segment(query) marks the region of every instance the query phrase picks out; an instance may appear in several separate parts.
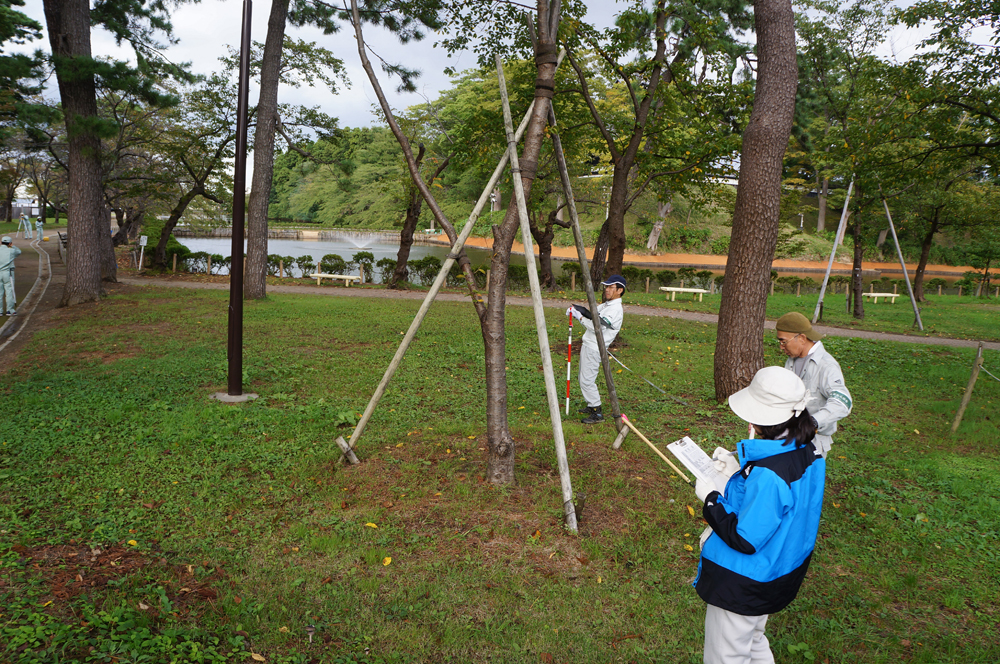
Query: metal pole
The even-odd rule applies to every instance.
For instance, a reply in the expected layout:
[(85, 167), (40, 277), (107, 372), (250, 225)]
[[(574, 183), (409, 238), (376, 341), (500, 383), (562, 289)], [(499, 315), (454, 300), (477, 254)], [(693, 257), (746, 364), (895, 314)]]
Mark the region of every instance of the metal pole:
[[(505, 169), (509, 155), (505, 151), (457, 239), (403, 339), (352, 434), (349, 443), (351, 450), (355, 447), (374, 411), (386, 391), (387, 387), (421, 325), (431, 304), (439, 291), (479, 218), (480, 213), (488, 201), (492, 201), (494, 197), (493, 192)], [(534, 101), (527, 110), (515, 136), (515, 140), (520, 140), (530, 119)], [(561, 61), (565, 53), (561, 52), (559, 60)]]
[(496, 63), (514, 190), (519, 217), (527, 269), (542, 363), (544, 379), (561, 484), (566, 528), (575, 533), (578, 529), (568, 462), (563, 432), (547, 329), (535, 259), (531, 233), (517, 152), (517, 147), (501, 59), (497, 54)]
[(901, 265), (911, 302), (915, 315), (919, 330), (923, 331), (923, 326), (916, 300), (908, 277), (908, 273), (894, 226), (885, 196), (882, 193), (880, 187), (880, 193), (884, 207), (886, 212), (890, 230), (896, 247), (898, 257)]
[[(549, 120), (553, 130), (551, 135), (562, 186), (570, 213), (571, 225), (582, 271), (584, 286), (591, 312), (596, 316), (597, 305), (582, 236), (567, 166), (559, 135), (556, 129), (556, 117), (550, 105)], [(620, 433), (624, 425), (621, 421), (621, 412), (601, 325), (595, 323), (594, 331), (598, 346), (613, 416), (614, 424)]]
[(244, 0), (237, 108), (237, 130), (235, 154), (233, 218), (230, 279), (230, 298), (228, 314), (228, 395), (233, 396), (242, 395), (243, 309), (244, 243), (248, 109), (249, 67), (252, 0)]
[(834, 241), (829, 260), (827, 269), (820, 290), (819, 297), (812, 320), (813, 325), (817, 322), (820, 314), (825, 293), (838, 245), (841, 240), (848, 213), (848, 207), (853, 189), (854, 182), (853, 177), (849, 186), (837, 232)]

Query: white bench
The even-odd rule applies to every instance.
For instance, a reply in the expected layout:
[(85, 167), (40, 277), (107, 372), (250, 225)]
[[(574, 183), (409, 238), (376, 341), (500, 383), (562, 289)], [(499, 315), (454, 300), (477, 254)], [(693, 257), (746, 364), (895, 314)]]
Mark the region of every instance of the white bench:
[(658, 290), (670, 293), (670, 300), (674, 302), (676, 293), (689, 293), (698, 295), (698, 301), (701, 302), (704, 294), (710, 294), (709, 290), (698, 288), (663, 287)]
[(318, 286), (321, 285), (323, 279), (329, 279), (334, 280), (339, 279), (345, 282), (345, 286), (350, 286), (352, 282), (357, 282), (361, 280), (360, 276), (350, 275), (338, 275), (322, 273), (314, 273), (309, 275), (310, 278), (315, 278)]
[(865, 297), (869, 297), (873, 298), (873, 303), (877, 304), (879, 298), (891, 298), (890, 304), (894, 304), (896, 298), (901, 296), (899, 294), (893, 293), (878, 293), (870, 292), (861, 294)]

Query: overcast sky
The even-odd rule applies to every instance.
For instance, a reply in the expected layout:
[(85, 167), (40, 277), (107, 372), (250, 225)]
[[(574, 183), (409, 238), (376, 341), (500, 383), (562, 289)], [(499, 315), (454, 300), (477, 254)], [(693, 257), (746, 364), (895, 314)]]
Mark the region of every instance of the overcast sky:
[[(184, 4), (173, 10), (172, 21), (179, 43), (169, 48), (166, 55), (174, 62), (190, 62), (195, 73), (208, 73), (219, 68), (218, 58), (226, 53), (227, 46), (237, 46), (241, 40), (242, 0), (203, 0), (197, 4)], [(315, 28), (289, 28), (288, 34), (293, 37), (315, 42), (331, 51), (345, 63), (350, 85), (334, 96), (324, 87), (283, 88), (279, 92), (279, 101), (320, 107), (322, 111), (340, 119), (340, 126), (367, 126), (376, 122), (371, 111), (377, 100), (361, 66), (350, 26), (337, 34), (325, 35)], [(475, 56), (470, 53), (449, 57), (444, 49), (432, 47), (436, 35), (430, 34), (423, 41), (402, 45), (388, 33), (367, 27), (365, 37), (381, 57), (421, 71), (417, 93), (397, 94), (395, 90), (398, 80), (388, 80), (373, 59), (382, 86), (394, 108), (401, 109), (423, 102), (423, 95), (431, 99), (451, 84), (442, 71), (449, 66), (459, 71), (477, 66)], [(118, 48), (108, 33), (95, 29), (92, 38), (93, 54), (130, 58), (131, 51)], [(271, 2), (259, 0), (253, 4), (251, 39), (264, 42)], [(599, 24), (610, 25), (616, 10), (614, 1), (594, 2), (588, 17)], [(27, 0), (24, 12), (45, 26), (42, 0)], [(48, 50), (47, 33), (43, 41), (35, 42), (33, 47)], [(251, 88), (250, 105), (256, 103), (256, 90)], [(54, 79), (50, 87), (55, 91)]]

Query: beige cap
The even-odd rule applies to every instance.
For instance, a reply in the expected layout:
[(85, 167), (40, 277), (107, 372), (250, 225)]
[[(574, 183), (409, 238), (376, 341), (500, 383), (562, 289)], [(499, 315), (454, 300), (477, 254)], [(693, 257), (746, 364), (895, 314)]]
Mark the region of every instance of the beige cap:
[(804, 334), (809, 340), (814, 342), (819, 341), (825, 336), (814, 329), (808, 319), (802, 314), (798, 312), (790, 312), (780, 317), (776, 322), (776, 330), (798, 334)]

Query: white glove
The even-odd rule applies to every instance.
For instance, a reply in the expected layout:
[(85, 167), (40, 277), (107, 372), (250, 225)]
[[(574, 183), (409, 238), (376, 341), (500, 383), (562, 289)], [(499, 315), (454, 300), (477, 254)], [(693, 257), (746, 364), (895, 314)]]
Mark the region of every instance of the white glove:
[(695, 486), (696, 497), (704, 503), (709, 494), (716, 490), (713, 484), (707, 480), (698, 479)]
[(721, 447), (717, 447), (713, 454), (713, 464), (718, 471), (728, 477), (730, 477), (740, 470), (740, 465), (737, 460), (734, 452), (730, 452)]
[(579, 310), (574, 307), (570, 307), (570, 312), (574, 319), (579, 321), (583, 320), (583, 314)]
[(572, 316), (574, 313), (574, 308), (575, 307), (571, 306), (567, 308), (566, 313), (567, 316)]

